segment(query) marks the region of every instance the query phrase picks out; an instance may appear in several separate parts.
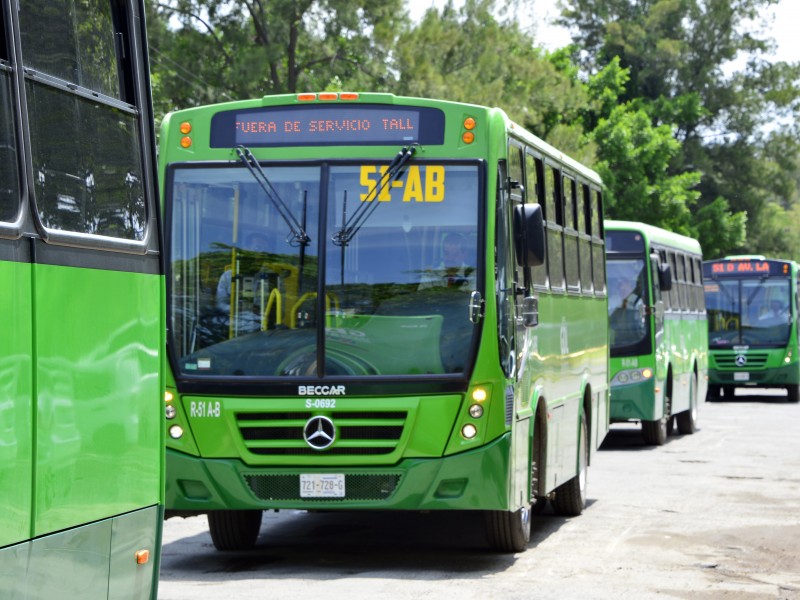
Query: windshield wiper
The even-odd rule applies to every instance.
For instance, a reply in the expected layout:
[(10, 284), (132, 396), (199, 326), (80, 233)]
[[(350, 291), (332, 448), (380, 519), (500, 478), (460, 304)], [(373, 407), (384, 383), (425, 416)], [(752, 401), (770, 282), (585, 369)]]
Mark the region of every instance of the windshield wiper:
[[(334, 244), (340, 246), (346, 246), (355, 236), (359, 230), (381, 202), (377, 200), (382, 192), (403, 174), (404, 168), (417, 151), (418, 144), (409, 146), (403, 147), (391, 161), (385, 173), (382, 174), (380, 179), (370, 191), (367, 196), (349, 219), (345, 221), (347, 212), (343, 212), (342, 226), (340, 230), (333, 234), (331, 239)], [(346, 211), (346, 201), (343, 209)]]
[(294, 245), (306, 246), (310, 244), (311, 239), (285, 203), (280, 197), (251, 151), (247, 147), (240, 145), (235, 148), (235, 150), (245, 165), (289, 228), (290, 234), (287, 240)]

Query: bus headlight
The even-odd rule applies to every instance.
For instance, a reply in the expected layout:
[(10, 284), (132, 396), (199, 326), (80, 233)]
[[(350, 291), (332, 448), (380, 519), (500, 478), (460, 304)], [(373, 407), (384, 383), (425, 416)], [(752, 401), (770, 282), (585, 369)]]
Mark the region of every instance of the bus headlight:
[(640, 369), (634, 369), (619, 371), (613, 378), (610, 385), (623, 385), (642, 382), (653, 377), (653, 372), (651, 368), (644, 368)]
[(469, 440), (474, 438), (477, 434), (477, 427), (469, 422), (462, 427), (461, 433), (464, 438)]
[(469, 407), (469, 413), (471, 417), (476, 419), (480, 418), (483, 414), (483, 407), (478, 404), (474, 404)]
[(174, 425), (169, 428), (169, 433), (170, 437), (176, 440), (181, 438), (183, 434), (183, 430), (181, 426), (177, 425)]
[(175, 418), (176, 414), (176, 410), (174, 406), (175, 405), (168, 404), (165, 408), (165, 414), (166, 418), (170, 420)]

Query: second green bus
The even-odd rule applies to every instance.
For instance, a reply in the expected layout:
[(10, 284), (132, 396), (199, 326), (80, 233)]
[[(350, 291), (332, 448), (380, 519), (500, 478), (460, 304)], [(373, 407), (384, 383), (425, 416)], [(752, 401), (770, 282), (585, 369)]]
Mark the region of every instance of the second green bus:
[(663, 445), (676, 424), (680, 434), (692, 434), (696, 428), (699, 405), (705, 400), (707, 383), (708, 341), (702, 278), (702, 256), (700, 244), (694, 239), (641, 223), (618, 221), (606, 221), (610, 348), (611, 398), (610, 418), (612, 422), (640, 422), (645, 443), (649, 445)]

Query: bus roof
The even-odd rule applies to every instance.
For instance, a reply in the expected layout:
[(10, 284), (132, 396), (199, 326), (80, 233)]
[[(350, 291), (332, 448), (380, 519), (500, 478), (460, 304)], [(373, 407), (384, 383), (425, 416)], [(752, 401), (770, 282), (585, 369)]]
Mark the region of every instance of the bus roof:
[(702, 249), (700, 244), (696, 239), (661, 228), (644, 223), (638, 222), (610, 220), (604, 220), (604, 227), (607, 231), (611, 230), (626, 231), (634, 231), (639, 232), (647, 239), (649, 243), (673, 248), (700, 255), (702, 255)]

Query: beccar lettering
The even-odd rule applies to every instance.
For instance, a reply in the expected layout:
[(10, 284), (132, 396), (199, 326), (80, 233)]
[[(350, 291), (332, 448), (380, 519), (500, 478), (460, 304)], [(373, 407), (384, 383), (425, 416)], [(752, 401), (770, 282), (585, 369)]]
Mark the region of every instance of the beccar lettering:
[(343, 385), (329, 386), (325, 385), (323, 386), (298, 386), (298, 395), (303, 396), (341, 396), (346, 395), (346, 387)]

